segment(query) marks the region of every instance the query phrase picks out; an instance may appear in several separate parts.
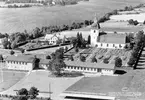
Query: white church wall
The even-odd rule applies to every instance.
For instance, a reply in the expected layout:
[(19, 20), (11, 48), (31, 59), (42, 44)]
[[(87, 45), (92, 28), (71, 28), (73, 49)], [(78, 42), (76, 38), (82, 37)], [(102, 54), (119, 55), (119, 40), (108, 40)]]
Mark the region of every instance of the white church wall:
[(121, 44), (111, 43), (96, 43), (96, 47), (101, 48), (105, 48), (118, 49), (124, 49), (125, 44)]

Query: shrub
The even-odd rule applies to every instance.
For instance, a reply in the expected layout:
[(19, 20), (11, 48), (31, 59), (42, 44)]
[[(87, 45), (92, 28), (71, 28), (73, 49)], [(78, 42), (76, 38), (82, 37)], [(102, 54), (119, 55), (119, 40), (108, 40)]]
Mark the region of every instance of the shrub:
[(122, 65), (122, 59), (118, 57), (116, 57), (115, 62), (115, 66), (117, 67), (121, 67)]
[(15, 53), (12, 49), (10, 52), (11, 55), (14, 55)]
[(81, 55), (80, 58), (81, 61), (84, 62), (86, 61), (86, 57), (85, 57)]
[(95, 55), (92, 59), (92, 63), (96, 62), (97, 64), (97, 58), (96, 60)]
[(107, 58), (106, 58), (102, 61), (106, 64), (110, 63), (109, 62)]

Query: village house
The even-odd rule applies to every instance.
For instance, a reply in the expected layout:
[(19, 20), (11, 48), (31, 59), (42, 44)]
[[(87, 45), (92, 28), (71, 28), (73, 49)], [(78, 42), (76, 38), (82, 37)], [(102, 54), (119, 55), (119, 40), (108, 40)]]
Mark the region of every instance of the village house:
[(67, 41), (67, 37), (66, 39), (65, 35), (62, 35), (58, 33), (54, 34), (46, 34), (45, 39), (44, 37), (44, 41), (48, 41), (49, 43), (50, 44), (55, 45), (59, 42)]

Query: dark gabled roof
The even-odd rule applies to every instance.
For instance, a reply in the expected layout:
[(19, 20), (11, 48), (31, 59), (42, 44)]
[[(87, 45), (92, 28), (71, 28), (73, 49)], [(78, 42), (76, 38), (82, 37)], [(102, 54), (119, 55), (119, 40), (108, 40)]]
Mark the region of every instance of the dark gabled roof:
[(8, 61), (12, 61), (23, 62), (33, 62), (34, 58), (34, 55), (16, 55), (18, 56), (11, 55), (13, 56), (9, 56), (4, 60)]
[(85, 62), (77, 61), (65, 61), (65, 64), (71, 66), (76, 66), (90, 68), (95, 68), (108, 69), (114, 69), (115, 65), (114, 67), (114, 64), (110, 64), (96, 63)]

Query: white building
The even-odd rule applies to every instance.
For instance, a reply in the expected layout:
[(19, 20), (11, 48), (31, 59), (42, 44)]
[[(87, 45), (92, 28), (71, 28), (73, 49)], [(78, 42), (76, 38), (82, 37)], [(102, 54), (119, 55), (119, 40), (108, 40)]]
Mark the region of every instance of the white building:
[(90, 32), (91, 40), (91, 44), (93, 47), (104, 48), (119, 49), (124, 49), (124, 47), (126, 43), (126, 34), (118, 34), (113, 32), (113, 29), (111, 34), (109, 31), (109, 33), (105, 33), (107, 32), (101, 30), (100, 26), (96, 19), (94, 20), (94, 24), (92, 24), (91, 28), (92, 26), (92, 28)]
[(5, 60), (5, 64), (4, 68), (8, 69), (17, 70), (22, 70), (29, 71), (33, 70), (33, 64), (32, 63), (34, 59), (34, 56), (29, 56), (19, 55), (17, 56), (8, 56)]
[(44, 40), (49, 42), (49, 44), (51, 44), (56, 45), (58, 41), (64, 41), (62, 40), (66, 41), (67, 40), (65, 36), (66, 35), (62, 35), (59, 33), (55, 33), (57, 34), (46, 34), (46, 35), (44, 39)]
[(67, 65), (64, 69), (64, 70), (71, 71), (75, 71), (85, 73), (93, 73), (91, 74), (95, 73), (93, 74), (108, 75), (114, 75), (115, 69), (115, 68), (114, 64), (110, 64), (96, 63), (83, 62), (77, 61), (65, 61), (66, 66)]

